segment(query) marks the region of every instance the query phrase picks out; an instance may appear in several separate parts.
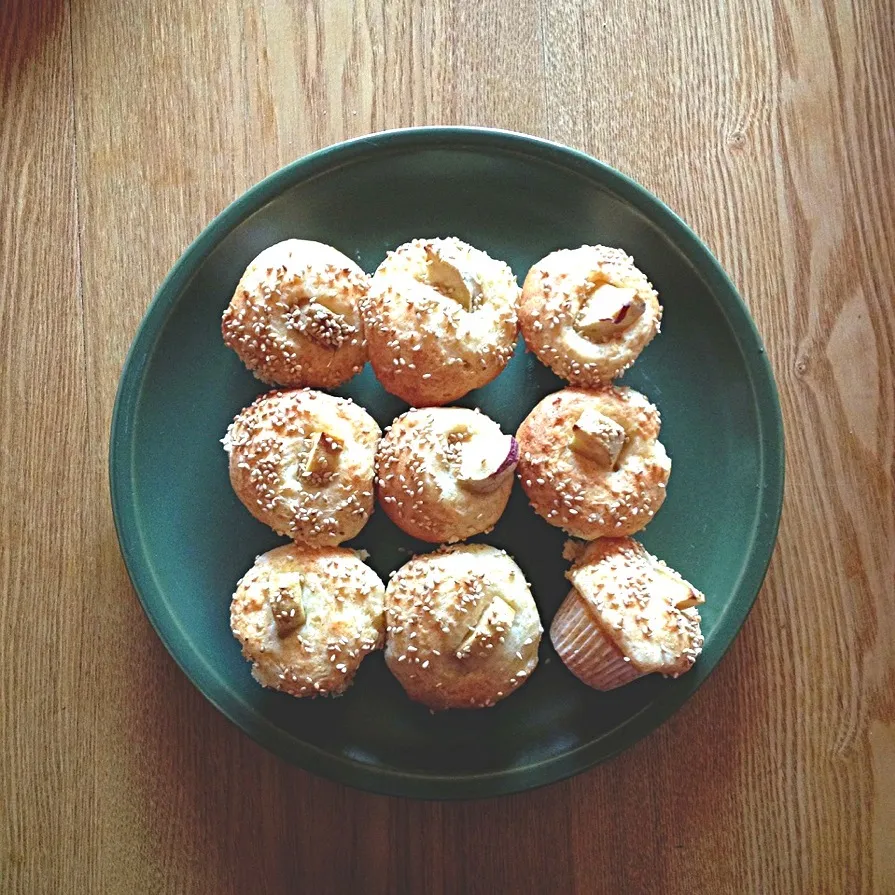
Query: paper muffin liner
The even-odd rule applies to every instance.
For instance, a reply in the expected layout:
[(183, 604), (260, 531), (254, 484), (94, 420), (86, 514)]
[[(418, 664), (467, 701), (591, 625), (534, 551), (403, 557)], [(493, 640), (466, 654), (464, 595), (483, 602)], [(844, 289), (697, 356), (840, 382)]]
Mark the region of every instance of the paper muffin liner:
[(601, 691), (611, 690), (629, 683), (643, 675), (624, 656), (620, 650), (602, 631), (589, 614), (584, 600), (574, 588), (562, 603), (553, 620), (550, 632), (552, 642), (560, 658), (569, 670), (585, 684)]

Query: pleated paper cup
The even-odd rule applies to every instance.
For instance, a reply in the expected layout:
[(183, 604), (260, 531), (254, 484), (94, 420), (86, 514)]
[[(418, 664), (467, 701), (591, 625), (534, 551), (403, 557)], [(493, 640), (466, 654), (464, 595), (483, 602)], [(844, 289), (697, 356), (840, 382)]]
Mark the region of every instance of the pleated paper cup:
[(629, 683), (643, 675), (624, 656), (618, 647), (605, 635), (589, 613), (585, 599), (573, 588), (562, 603), (553, 620), (550, 631), (551, 640), (560, 658), (569, 670), (584, 683), (593, 688), (603, 691), (611, 690)]

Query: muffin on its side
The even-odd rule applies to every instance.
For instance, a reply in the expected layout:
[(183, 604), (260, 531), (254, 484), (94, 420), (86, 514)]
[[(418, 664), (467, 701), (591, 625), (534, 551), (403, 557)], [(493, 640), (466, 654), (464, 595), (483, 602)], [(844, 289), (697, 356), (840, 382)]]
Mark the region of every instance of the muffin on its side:
[(230, 481), (237, 495), (252, 515), (278, 532), (308, 546), (334, 546), (358, 534), (373, 511), (373, 484), (375, 453), (381, 431), (371, 416), (354, 402), (312, 389), (272, 392), (262, 396), (235, 418), (222, 441), (229, 456)]
[(406, 533), (432, 543), (455, 542), (492, 529), (505, 509), (513, 484), (513, 474), (518, 458), (518, 446), (513, 436), (503, 434), (496, 423), (480, 411), (454, 407), (410, 410), (395, 420), (386, 430), (377, 453), (377, 494), (386, 513)]
[(598, 245), (554, 251), (531, 268), (524, 282), (519, 312), (521, 329), (528, 348), (559, 376), (578, 386), (595, 387), (621, 376), (659, 331), (662, 311), (656, 291), (646, 277), (623, 250)]
[(609, 386), (593, 390), (567, 388), (544, 398), (521, 424), (517, 433), (520, 455), (517, 474), (534, 510), (552, 524), (582, 539), (627, 535), (644, 528), (663, 503), (672, 463), (659, 439), (660, 413), (643, 395), (630, 388)]
[(369, 277), (356, 263), (331, 246), (309, 240), (289, 239), (263, 250), (248, 266), (222, 318), (222, 333), (225, 343), (237, 353), (249, 370), (266, 383), (289, 387), (308, 386), (330, 388), (340, 385), (361, 370), (368, 357), (358, 303), (369, 287)]
[(455, 238), (416, 239), (389, 253), (373, 275), (370, 289), (360, 304), (372, 367), (385, 389), (415, 407), (446, 404), (491, 381), (502, 371), (514, 351), (517, 335), (517, 307), (520, 291), (514, 275), (508, 265)]
[(542, 629), (536, 606), (525, 578), (517, 564), (504, 552), (488, 545), (466, 544), (443, 548), (433, 553), (414, 557), (391, 577), (386, 589), (386, 613), (387, 627), (386, 662), (411, 699), (436, 710), (487, 707), (504, 698), (526, 681), (536, 666)]
[(262, 555), (239, 582), (231, 604), (231, 630), (242, 646), (243, 656), (252, 663), (252, 675), (262, 686), (277, 689), (297, 697), (342, 694), (350, 685), (365, 655), (382, 647), (384, 639), (384, 585), (374, 571), (361, 560), (356, 552), (345, 548), (308, 548), (289, 544)]
[(598, 690), (611, 690), (652, 672), (676, 678), (691, 668), (702, 650), (703, 640), (697, 606), (705, 601), (704, 595), (663, 562), (647, 552), (638, 542), (628, 538), (605, 538), (591, 543), (579, 554), (567, 576), (573, 587), (557, 612), (551, 626), (550, 637), (562, 661), (581, 681)]

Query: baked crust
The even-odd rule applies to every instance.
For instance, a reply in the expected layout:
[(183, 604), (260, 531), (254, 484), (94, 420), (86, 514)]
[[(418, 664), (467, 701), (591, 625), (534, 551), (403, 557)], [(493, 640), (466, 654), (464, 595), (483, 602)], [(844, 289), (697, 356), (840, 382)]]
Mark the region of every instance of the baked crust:
[[(263, 686), (283, 691), (298, 697), (340, 694), (349, 687), (362, 660), (369, 653), (382, 647), (385, 633), (384, 585), (374, 571), (362, 561), (355, 551), (344, 548), (310, 548), (292, 544), (277, 548), (258, 557), (252, 567), (239, 582), (231, 604), (231, 630), (241, 644), (244, 657), (252, 664), (252, 675)], [(278, 601), (287, 598), (300, 601), (303, 622), (285, 635), (280, 633), (274, 614)]]
[[(381, 431), (373, 418), (353, 401), (310, 389), (268, 392), (236, 416), (222, 441), (229, 455), (230, 480), (236, 494), (253, 516), (279, 533), (310, 546), (334, 546), (358, 534), (374, 509), (373, 486), (375, 455)], [(323, 462), (315, 469), (307, 469), (311, 450), (318, 438)]]
[[(480, 493), (463, 486), (458, 479), (458, 454), (473, 438), (500, 438), (502, 434), (498, 424), (478, 410), (438, 407), (411, 410), (400, 416), (386, 429), (377, 454), (377, 495), (383, 509), (396, 525), (412, 536), (431, 543), (455, 542), (492, 529), (504, 511), (513, 486), (512, 468), (502, 475), (493, 491)], [(470, 433), (470, 441), (454, 442), (456, 434), (464, 431)]]
[(222, 333), (225, 344), (235, 351), (253, 374), (266, 383), (289, 387), (308, 386), (334, 389), (361, 370), (367, 359), (366, 345), (358, 303), (369, 287), (369, 277), (357, 264), (333, 247), (315, 241), (288, 239), (265, 249), (248, 265), (222, 318)]
[[(518, 330), (517, 308), (520, 290), (509, 266), (455, 238), (416, 239), (389, 253), (372, 276), (371, 287), (360, 303), (372, 368), (385, 389), (415, 407), (442, 405), (455, 400), (493, 380), (504, 368), (514, 351)], [(434, 253), (455, 256), (475, 280), (481, 293), (469, 310), (427, 281), (427, 260)]]
[[(638, 542), (630, 538), (605, 538), (589, 543), (566, 575), (574, 587), (567, 600), (582, 599), (586, 604), (589, 615), (597, 630), (609, 639), (640, 674), (659, 673), (675, 678), (692, 667), (703, 646), (698, 606), (706, 601), (704, 595), (668, 565), (651, 554)], [(555, 625), (551, 627), (551, 637), (562, 659), (566, 652), (564, 632)]]
[(534, 600), (520, 567), (505, 552), (487, 545), (465, 543), (413, 558), (393, 575), (386, 588), (387, 645), (384, 659), (411, 699), (435, 709), (488, 707), (507, 696), (526, 681), (538, 662), (538, 648), (542, 629)]
[[(588, 540), (601, 537), (627, 535), (642, 529), (662, 505), (672, 463), (659, 439), (660, 413), (641, 393), (626, 387), (606, 386), (595, 390), (567, 388), (544, 398), (521, 424), (517, 433), (520, 455), (517, 474), (534, 510), (549, 522), (575, 536)], [(626, 442), (615, 468), (605, 468), (595, 460), (573, 449), (574, 426), (588, 409), (609, 418), (624, 429)]]
[[(529, 271), (524, 281), (519, 310), (520, 325), (527, 347), (559, 376), (576, 386), (595, 387), (621, 376), (659, 331), (662, 312), (657, 293), (645, 275), (635, 266), (633, 258), (620, 249), (596, 245), (555, 251), (539, 261)], [(635, 291), (643, 304), (643, 313), (633, 324), (604, 341), (595, 341), (583, 335), (576, 323), (586, 301), (600, 282)]]

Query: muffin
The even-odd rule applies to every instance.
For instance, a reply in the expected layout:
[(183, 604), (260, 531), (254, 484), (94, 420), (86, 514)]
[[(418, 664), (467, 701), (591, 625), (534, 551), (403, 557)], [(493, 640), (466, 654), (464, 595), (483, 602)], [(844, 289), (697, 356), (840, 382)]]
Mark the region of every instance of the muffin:
[(435, 710), (488, 707), (507, 696), (527, 680), (535, 667), (542, 628), (534, 600), (520, 568), (506, 553), (488, 545), (466, 544), (442, 548), (428, 555), (416, 556), (394, 574), (386, 587), (387, 639), (385, 661), (410, 698)]
[(577, 386), (594, 387), (620, 377), (659, 331), (662, 311), (656, 292), (646, 277), (635, 265), (633, 259), (620, 249), (601, 246), (583, 246), (573, 250), (559, 250), (548, 255), (531, 268), (524, 282), (519, 312), (521, 328), (527, 347), (559, 376)]
[(361, 370), (366, 360), (366, 346), (357, 302), (368, 290), (369, 278), (356, 263), (331, 246), (309, 240), (289, 239), (263, 250), (248, 266), (222, 319), (222, 332), (225, 343), (236, 352), (248, 369), (264, 382), (289, 387), (310, 386), (324, 388), (335, 388)]
[(365, 655), (382, 647), (385, 632), (383, 583), (372, 569), (363, 562), (355, 551), (344, 548), (312, 548), (287, 544), (262, 555), (239, 582), (231, 604), (231, 630), (242, 646), (243, 657), (252, 663), (252, 675), (262, 686), (283, 691), (297, 697), (342, 694), (350, 685)]
[(582, 551), (566, 576), (574, 585), (555, 615), (549, 635), (563, 663), (583, 682), (599, 690), (612, 690), (644, 675), (654, 673), (677, 678), (692, 667), (703, 646), (698, 607), (705, 597), (675, 571), (646, 551), (641, 544), (629, 538), (607, 538), (590, 543)]
[(372, 367), (384, 388), (413, 406), (444, 405), (491, 381), (502, 371), (514, 351), (517, 334), (517, 306), (520, 290), (510, 267), (455, 238), (414, 240), (389, 253), (372, 277), (370, 289), (360, 304)]
[(283, 535), (310, 546), (334, 546), (358, 534), (372, 513), (375, 453), (381, 431), (371, 416), (353, 401), (312, 390), (273, 391), (262, 396), (235, 418), (222, 441), (229, 456), (229, 478), (236, 494), (253, 516)]
[(518, 446), (513, 436), (502, 433), (497, 423), (477, 410), (449, 407), (410, 410), (393, 421), (380, 443), (376, 460), (376, 483), (379, 500), (386, 513), (399, 527), (412, 536), (431, 543), (454, 542), (492, 529), (505, 509), (513, 484), (513, 474), (518, 458)]
[(631, 388), (607, 386), (596, 390), (566, 389), (544, 398), (521, 424), (517, 434), (520, 456), (517, 473), (534, 510), (550, 523), (583, 540), (631, 534), (643, 528), (662, 505), (672, 463), (659, 439), (660, 419), (657, 409), (641, 394)]

